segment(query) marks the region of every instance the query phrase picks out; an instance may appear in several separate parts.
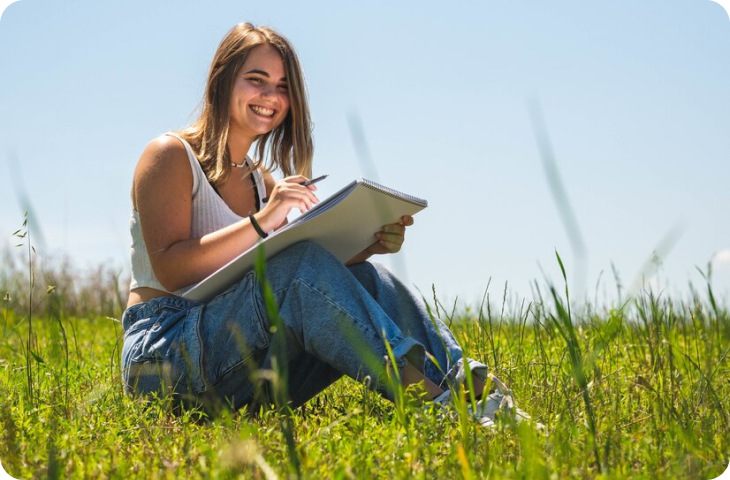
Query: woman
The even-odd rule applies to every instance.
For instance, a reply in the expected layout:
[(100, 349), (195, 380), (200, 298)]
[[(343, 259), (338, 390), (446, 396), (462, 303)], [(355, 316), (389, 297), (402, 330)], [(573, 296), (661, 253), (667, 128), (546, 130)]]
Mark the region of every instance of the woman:
[[(285, 38), (268, 28), (239, 23), (222, 40), (210, 68), (200, 118), (187, 129), (158, 137), (146, 147), (135, 169), (132, 192), (132, 277), (128, 307), (123, 318), (125, 336), (122, 357), (123, 378), (127, 392), (172, 394), (186, 402), (202, 405), (211, 412), (223, 404), (234, 408), (271, 398), (258, 398), (254, 373), (272, 365), (271, 331), (257, 276), (252, 272), (206, 304), (179, 297), (184, 288), (198, 282), (258, 241), (259, 237), (284, 225), (291, 209), (308, 210), (318, 202), (315, 185), (301, 186), (310, 176), (313, 147), (304, 79), (294, 50)], [(383, 226), (372, 245), (344, 265), (320, 247), (306, 242), (290, 247), (267, 261), (267, 278), (273, 289), (286, 330), (289, 389), (292, 406), (299, 406), (344, 374), (361, 380), (369, 376), (373, 387), (390, 397), (383, 374), (387, 362), (387, 342), (403, 385), (420, 384), (429, 398), (445, 405), (466, 374), (461, 349), (444, 323), (430, 318), (423, 304), (384, 267), (366, 261), (373, 255), (399, 252), (412, 217), (406, 216), (397, 224)], [(481, 424), (492, 425), (495, 410), (512, 402), (511, 393), (499, 382), (502, 390), (482, 399), (473, 414)], [(484, 389), (487, 367), (470, 359), (474, 388), (478, 397)], [(260, 163), (268, 154), (271, 167), (280, 169), (285, 177), (277, 182)], [(258, 162), (246, 155), (255, 142)]]

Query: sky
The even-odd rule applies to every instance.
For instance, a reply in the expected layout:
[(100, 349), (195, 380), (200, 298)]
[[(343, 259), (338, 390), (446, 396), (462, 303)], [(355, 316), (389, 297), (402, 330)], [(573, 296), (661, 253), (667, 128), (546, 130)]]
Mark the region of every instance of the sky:
[[(44, 241), (35, 245), (45, 258), (68, 255), (80, 269), (104, 264), (128, 271), (130, 192), (133, 169), (145, 145), (159, 134), (186, 126), (195, 118), (209, 63), (220, 40), (233, 25), (242, 21), (271, 26), (287, 36), (297, 49), (307, 79), (315, 142), (314, 175), (330, 174), (318, 187), (320, 199), (362, 176), (427, 200), (430, 206), (416, 216), (401, 254), (381, 259), (430, 299), (433, 285), (441, 301), (477, 305), (484, 294), (501, 300), (506, 284), (510, 300), (532, 299), (534, 284), (563, 286), (556, 251), (561, 256), (574, 297), (600, 302), (615, 299), (618, 277), (624, 291), (652, 288), (670, 295), (687, 295), (688, 284), (705, 285), (699, 271), (712, 262), (715, 294), (730, 298), (730, 17), (722, 6), (709, 0), (459, 2), (413, 1), (389, 2), (132, 0), (124, 2), (23, 0), (10, 4), (0, 18), (0, 245), (11, 246), (28, 204)], [(353, 134), (358, 124), (366, 145), (357, 149)]]

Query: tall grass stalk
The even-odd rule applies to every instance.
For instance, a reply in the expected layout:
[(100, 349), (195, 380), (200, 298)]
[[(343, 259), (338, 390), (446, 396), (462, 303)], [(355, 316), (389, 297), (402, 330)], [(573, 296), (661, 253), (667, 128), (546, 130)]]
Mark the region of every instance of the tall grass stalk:
[(386, 349), (386, 366), (385, 377), (388, 390), (390, 391), (393, 398), (395, 412), (397, 421), (406, 432), (408, 428), (406, 416), (406, 394), (402, 384), (401, 374), (397, 366), (397, 361), (390, 344), (387, 339), (384, 331), (380, 334), (384, 340), (384, 344)]
[(33, 333), (33, 295), (35, 284), (35, 276), (33, 259), (35, 251), (31, 242), (31, 234), (29, 226), (28, 216), (27, 211), (24, 215), (24, 220), (21, 229), (17, 230), (13, 235), (22, 241), (16, 247), (27, 246), (28, 282), (28, 308), (26, 316), (27, 320), (27, 338), (24, 349), (25, 357), (26, 391), (29, 402), (33, 403), (35, 394), (34, 383), (33, 358), (39, 363), (43, 361), (34, 350)]
[(556, 309), (557, 315), (550, 313), (551, 324), (556, 328), (565, 342), (571, 362), (571, 371), (581, 393), (585, 407), (593, 453), (595, 458), (595, 465), (598, 472), (602, 472), (601, 461), (597, 441), (596, 420), (589, 389), (583, 356), (576, 333), (572, 317), (568, 284), (564, 266), (561, 257), (556, 250), (556, 257), (562, 273), (565, 284), (565, 303), (561, 300), (554, 286), (549, 286)]
[(280, 424), (282, 432), (286, 441), (289, 458), (290, 472), (301, 479), (301, 462), (297, 448), (293, 429), (292, 412), (289, 404), (288, 381), (288, 363), (286, 331), (283, 321), (280, 317), (278, 307), (272, 288), (266, 277), (265, 262), (265, 248), (262, 243), (258, 248), (258, 256), (255, 266), (256, 275), (261, 287), (266, 310), (273, 332), (272, 341), (274, 354), (272, 358), (272, 368), (274, 372), (272, 384), (275, 402), (281, 416)]

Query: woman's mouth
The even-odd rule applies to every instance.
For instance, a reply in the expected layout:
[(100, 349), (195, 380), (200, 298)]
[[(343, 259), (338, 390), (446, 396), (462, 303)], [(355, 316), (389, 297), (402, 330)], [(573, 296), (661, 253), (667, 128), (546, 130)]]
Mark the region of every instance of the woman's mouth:
[(276, 112), (275, 110), (255, 105), (251, 105), (250, 108), (252, 111), (258, 115), (266, 117), (272, 117)]

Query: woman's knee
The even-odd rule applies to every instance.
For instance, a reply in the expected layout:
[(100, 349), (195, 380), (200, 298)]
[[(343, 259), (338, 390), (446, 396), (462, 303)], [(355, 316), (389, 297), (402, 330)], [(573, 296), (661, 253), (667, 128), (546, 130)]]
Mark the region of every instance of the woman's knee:
[(365, 262), (358, 263), (348, 266), (348, 268), (358, 279), (363, 278), (363, 279), (374, 278), (378, 276), (378, 272), (375, 264), (368, 261), (363, 261)]
[(392, 272), (388, 268), (381, 264), (376, 262), (363, 262), (348, 267), (350, 271), (358, 281), (371, 295), (376, 296), (385, 289), (388, 290), (393, 290), (399, 282)]
[(290, 246), (283, 250), (272, 258), (272, 261), (275, 260), (298, 264), (305, 263), (316, 263), (332, 261), (337, 259), (332, 254), (322, 247), (311, 241), (305, 240)]
[(310, 241), (303, 241), (291, 246), (269, 259), (266, 264), (267, 276), (275, 291), (287, 288), (296, 280), (301, 280), (308, 284), (333, 283), (343, 282), (343, 275), (351, 277), (342, 263), (328, 251), (315, 243)]

